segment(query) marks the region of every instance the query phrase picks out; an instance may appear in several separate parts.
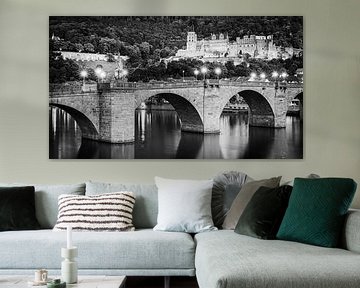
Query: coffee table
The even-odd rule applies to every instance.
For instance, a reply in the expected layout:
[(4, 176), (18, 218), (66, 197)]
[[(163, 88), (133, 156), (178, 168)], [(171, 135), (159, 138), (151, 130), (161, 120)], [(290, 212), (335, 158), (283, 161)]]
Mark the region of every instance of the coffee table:
[[(90, 276), (82, 275), (78, 277), (78, 284), (68, 284), (66, 288), (124, 288), (125, 286), (126, 276)], [(44, 288), (47, 286), (34, 286), (28, 285), (28, 282), (33, 280), (33, 276), (4, 276), (0, 275), (0, 288), (22, 288), (29, 287), (40, 288)], [(53, 279), (57, 278), (50, 275), (50, 278)]]

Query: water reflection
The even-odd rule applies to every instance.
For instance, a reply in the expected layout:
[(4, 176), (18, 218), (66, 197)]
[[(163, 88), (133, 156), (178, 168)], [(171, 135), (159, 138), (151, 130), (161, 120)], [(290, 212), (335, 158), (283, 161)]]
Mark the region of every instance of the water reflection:
[(152, 111), (140, 110), (135, 113), (135, 142), (128, 144), (113, 144), (81, 139), (81, 130), (71, 116), (58, 108), (50, 108), (49, 119), (50, 123), (49, 140), (49, 159), (69, 159), (73, 158), (86, 159), (175, 159), (258, 159), (299, 159), (303, 158), (302, 124), (298, 117), (288, 116), (286, 120), (286, 129), (276, 129), (256, 127), (249, 127), (249, 121), (247, 113), (229, 114), (223, 114), (220, 119), (221, 134), (213, 134), (205, 135), (197, 133), (181, 132), (179, 120), (175, 111)]

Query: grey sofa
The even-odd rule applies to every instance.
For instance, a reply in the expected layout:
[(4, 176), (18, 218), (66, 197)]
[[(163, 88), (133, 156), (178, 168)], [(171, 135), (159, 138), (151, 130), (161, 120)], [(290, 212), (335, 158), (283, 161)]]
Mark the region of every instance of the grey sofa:
[(31, 231), (0, 232), (0, 275), (33, 273), (34, 269), (47, 268), (51, 275), (59, 274), (61, 262), (60, 249), (66, 245), (66, 232), (55, 232), (50, 229), (56, 220), (58, 195), (66, 193), (91, 195), (125, 190), (134, 192), (137, 198), (132, 219), (137, 231), (131, 232), (73, 232), (73, 242), (78, 248), (79, 254), (78, 258), (79, 274), (91, 274), (149, 276), (170, 276), (196, 276), (200, 288), (267, 287), (360, 287), (360, 211), (350, 211), (345, 222), (343, 249), (331, 249), (291, 242), (275, 240), (261, 240), (237, 234), (229, 230), (223, 230), (201, 233), (194, 236), (186, 233), (153, 231), (157, 218), (157, 190), (155, 185), (132, 185), (97, 183), (89, 182), (84, 185), (70, 185), (52, 186), (36, 185), (35, 202), (39, 221), (44, 229)]

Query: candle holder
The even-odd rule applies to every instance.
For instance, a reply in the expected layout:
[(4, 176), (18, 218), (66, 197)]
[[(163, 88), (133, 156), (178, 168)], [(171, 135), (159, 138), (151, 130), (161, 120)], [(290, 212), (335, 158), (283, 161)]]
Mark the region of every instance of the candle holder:
[(68, 284), (78, 283), (77, 282), (78, 274), (77, 263), (75, 260), (75, 256), (76, 258), (78, 254), (78, 250), (77, 247), (72, 247), (70, 248), (61, 248), (61, 255), (64, 259), (61, 264), (61, 279)]

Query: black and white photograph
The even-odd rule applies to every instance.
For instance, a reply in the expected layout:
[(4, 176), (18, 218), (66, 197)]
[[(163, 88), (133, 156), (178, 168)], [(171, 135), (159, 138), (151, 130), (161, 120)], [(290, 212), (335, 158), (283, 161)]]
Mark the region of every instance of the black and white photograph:
[(49, 159), (303, 159), (304, 80), (303, 59), (303, 16), (49, 16)]

